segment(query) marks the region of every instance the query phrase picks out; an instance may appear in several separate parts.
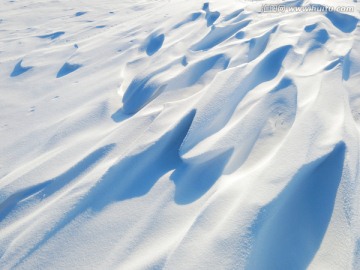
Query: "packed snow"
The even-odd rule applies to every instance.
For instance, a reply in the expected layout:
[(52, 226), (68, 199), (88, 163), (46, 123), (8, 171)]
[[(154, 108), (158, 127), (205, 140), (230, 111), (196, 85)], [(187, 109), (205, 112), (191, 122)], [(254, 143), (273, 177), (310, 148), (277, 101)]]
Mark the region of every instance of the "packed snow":
[[(359, 4), (353, 0), (256, 1), (234, 0), (189, 1), (183, 0), (81, 0), (77, 1), (43, 0), (2, 0), (0, 4), (0, 269), (169, 269), (243, 269), (256, 270), (339, 269), (360, 269), (360, 43)], [(263, 12), (264, 3), (287, 7), (353, 7), (354, 11), (278, 12)]]

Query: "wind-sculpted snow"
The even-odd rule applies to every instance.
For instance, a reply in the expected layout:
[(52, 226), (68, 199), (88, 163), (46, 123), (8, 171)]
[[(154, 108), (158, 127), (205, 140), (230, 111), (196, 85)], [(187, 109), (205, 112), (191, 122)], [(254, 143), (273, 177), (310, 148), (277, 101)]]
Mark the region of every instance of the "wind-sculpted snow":
[(272, 202), (261, 209), (258, 216), (251, 229), (253, 235), (255, 240), (248, 263), (248, 268), (255, 269), (263, 269), (267, 268), (274, 269), (305, 269), (309, 264), (315, 255), (320, 246), (330, 221), (331, 215), (333, 211), (336, 195), (341, 178), (344, 164), (345, 147), (343, 143), (339, 143), (330, 154), (300, 168), (287, 187)]
[(20, 60), (15, 66), (13, 70), (10, 75), (11, 77), (15, 77), (20, 75), (26, 72), (32, 68), (31, 66), (25, 66), (27, 67), (22, 66), (22, 61), (24, 60)]
[[(355, 6), (355, 12), (307, 12), (261, 13), (262, 1), (214, 1), (206, 2), (177, 0), (95, 1), (16, 1), (0, 2), (0, 269), (247, 269), (251, 270), (324, 269), (360, 269), (360, 146), (360, 64), (359, 3), (348, 0), (331, 2), (325, 4)], [(324, 0), (308, 1), (270, 1), (285, 6), (325, 5)]]

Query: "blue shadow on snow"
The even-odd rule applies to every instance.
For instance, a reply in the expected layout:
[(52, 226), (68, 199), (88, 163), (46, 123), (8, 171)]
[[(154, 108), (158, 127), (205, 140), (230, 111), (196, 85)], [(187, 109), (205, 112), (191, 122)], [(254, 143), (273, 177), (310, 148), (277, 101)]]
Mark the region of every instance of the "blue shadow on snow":
[(319, 159), (309, 164), (303, 166), (279, 195), (271, 202), (260, 210), (258, 217), (252, 227), (252, 236), (254, 240), (253, 246), (246, 269), (266, 269), (271, 270), (286, 269), (299, 270), (306, 269), (309, 265), (321, 244), (331, 218), (335, 202), (337, 192), (342, 176), (346, 148), (344, 142), (339, 142), (330, 153)]
[(66, 33), (62, 31), (58, 31), (60, 32), (57, 32), (50, 34), (38, 36), (40, 38), (46, 39), (50, 39), (52, 40), (57, 38)]
[(56, 78), (59, 78), (67, 75), (75, 71), (81, 67), (83, 66), (79, 64), (73, 64), (65, 63), (58, 72), (56, 76)]
[(32, 66), (27, 67), (23, 67), (22, 65), (22, 61), (24, 60), (20, 60), (15, 66), (11, 74), (10, 73), (10, 77), (15, 77), (20, 75), (24, 73), (33, 68)]

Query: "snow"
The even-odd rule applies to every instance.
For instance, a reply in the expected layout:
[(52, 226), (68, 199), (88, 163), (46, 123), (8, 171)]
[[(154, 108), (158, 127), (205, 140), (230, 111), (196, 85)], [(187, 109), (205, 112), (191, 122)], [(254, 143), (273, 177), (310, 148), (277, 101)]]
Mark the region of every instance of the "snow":
[[(195, 1), (175, 0), (73, 1), (15, 0), (0, 2), (0, 269), (338, 269), (359, 269), (360, 265), (360, 93), (360, 59), (359, 4), (350, 0), (334, 1), (311, 0), (297, 1)], [(304, 12), (262, 13), (261, 8), (264, 3), (292, 6), (323, 5), (355, 6), (355, 12)]]

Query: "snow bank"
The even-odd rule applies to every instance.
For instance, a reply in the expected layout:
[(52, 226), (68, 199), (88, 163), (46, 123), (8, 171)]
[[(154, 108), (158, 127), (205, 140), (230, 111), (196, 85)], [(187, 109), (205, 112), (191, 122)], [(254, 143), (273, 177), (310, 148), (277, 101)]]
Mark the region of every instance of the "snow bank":
[(0, 5), (0, 263), (0, 269), (327, 269), (360, 269), (359, 195), (360, 64), (359, 5), (351, 1), (266, 1), (267, 4), (281, 4), (286, 6), (331, 5), (354, 6), (354, 12), (301, 12), (269, 13), (260, 12), (264, 1), (251, 2), (235, 0), (206, 2), (177, 0), (95, 1), (3, 1)]

